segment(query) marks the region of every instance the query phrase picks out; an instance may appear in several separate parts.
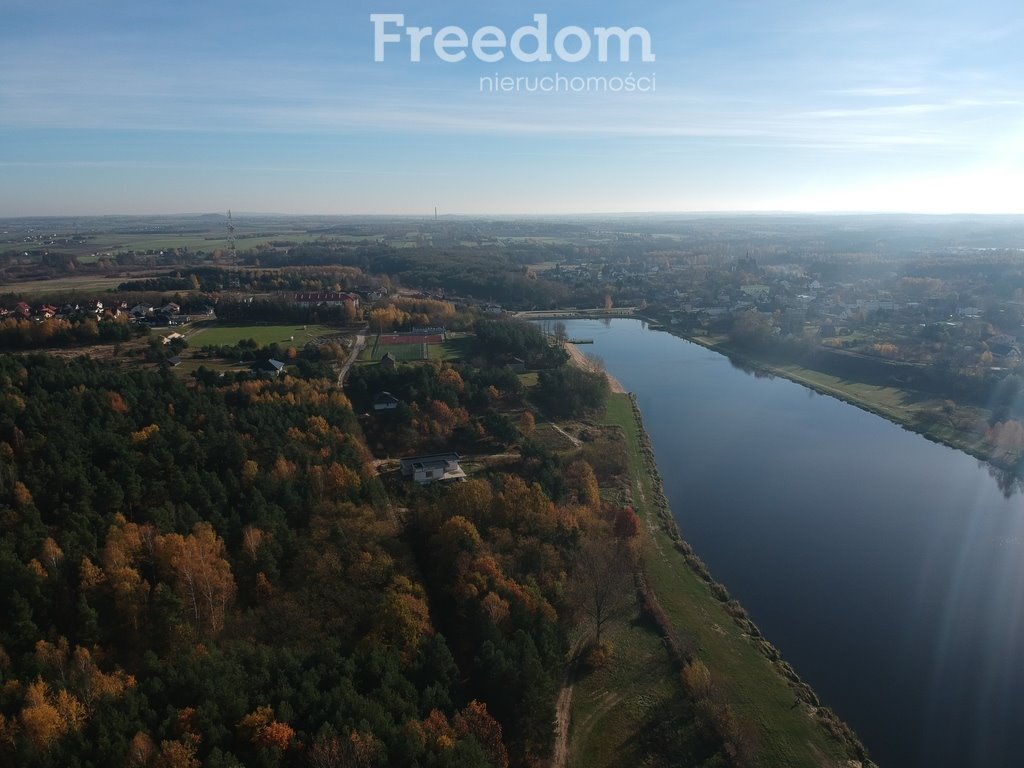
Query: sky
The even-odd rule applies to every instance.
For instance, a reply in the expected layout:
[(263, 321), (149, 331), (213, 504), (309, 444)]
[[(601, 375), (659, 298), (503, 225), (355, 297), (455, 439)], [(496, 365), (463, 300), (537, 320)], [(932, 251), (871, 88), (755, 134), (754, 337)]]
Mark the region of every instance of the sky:
[[(1024, 6), (1017, 0), (888, 0), (677, 0), (639, 4), (608, 0), (510, 0), (504, 3), (396, 0), (195, 1), (0, 0), (0, 216), (136, 214), (233, 211), (320, 214), (483, 214), (551, 214), (678, 211), (834, 211), (1024, 213)], [(602, 62), (597, 28), (641, 28), (649, 37), (654, 61), (643, 61), (639, 35), (631, 39), (625, 63), (614, 40)], [(534, 16), (546, 17), (548, 61), (528, 61), (538, 42), (524, 33), (518, 54), (511, 41), (517, 28), (540, 27)], [(475, 32), (493, 26), (478, 52), (503, 59), (483, 62), (471, 46)], [(408, 30), (431, 27), (414, 62)], [(376, 28), (400, 41), (381, 41), (383, 61), (376, 61)]]

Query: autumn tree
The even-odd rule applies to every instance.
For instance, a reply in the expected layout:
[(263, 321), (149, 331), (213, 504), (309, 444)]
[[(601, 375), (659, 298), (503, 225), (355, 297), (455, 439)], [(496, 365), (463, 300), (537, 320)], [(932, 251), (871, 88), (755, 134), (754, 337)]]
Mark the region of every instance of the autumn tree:
[(575, 503), (595, 509), (600, 506), (600, 495), (598, 482), (595, 474), (588, 462), (577, 460), (566, 467), (563, 473), (563, 477), (566, 489), (572, 499)]
[(283, 752), (289, 747), (294, 737), (294, 730), (288, 725), (275, 719), (273, 709), (268, 706), (262, 706), (243, 717), (238, 726), (239, 736), (257, 749), (276, 749)]
[(629, 506), (616, 508), (612, 524), (613, 533), (619, 540), (629, 540), (634, 539), (639, 535), (641, 528), (640, 520), (634, 509)]
[(139, 620), (147, 604), (151, 586), (148, 581), (144, 580), (139, 570), (139, 564), (143, 554), (144, 541), (150, 532), (135, 523), (129, 523), (122, 515), (118, 514), (109, 530), (102, 554), (103, 572), (106, 581), (113, 594), (115, 605), (133, 629), (138, 630)]
[(196, 756), (198, 745), (194, 737), (185, 737), (180, 740), (165, 740), (161, 742), (160, 750), (152, 764), (152, 768), (200, 768), (201, 762)]
[(119, 669), (107, 674), (101, 670), (88, 649), (81, 647), (75, 647), (72, 659), (71, 681), (73, 689), (78, 692), (89, 712), (95, 711), (98, 702), (105, 697), (119, 697), (135, 685), (135, 678)]
[(705, 664), (699, 659), (694, 659), (684, 667), (682, 674), (683, 683), (686, 689), (695, 701), (709, 697), (712, 692), (712, 680), (710, 672)]
[(519, 421), (519, 429), (522, 434), (528, 437), (534, 434), (536, 424), (534, 415), (528, 410), (524, 410)]
[(172, 571), (175, 590), (186, 601), (195, 630), (201, 634), (215, 635), (223, 628), (226, 611), (234, 597), (236, 589), (230, 566), (225, 556), (224, 542), (215, 532), (210, 524), (205, 522), (196, 524), (191, 534), (186, 537), (176, 534), (169, 534), (158, 539), (161, 562)]
[(433, 633), (426, 596), (422, 587), (403, 576), (399, 576), (394, 581), (376, 615), (375, 626), (371, 634), (372, 638), (383, 645), (396, 647), (407, 662), (412, 660), (422, 640)]
[(69, 733), (80, 729), (85, 721), (86, 713), (85, 708), (77, 698), (65, 689), (60, 689), (55, 694), (41, 678), (38, 678), (26, 688), (25, 703), (19, 718), (22, 730), (35, 749), (39, 751), (46, 751), (58, 740)]
[(490, 516), (493, 494), (490, 484), (485, 480), (474, 478), (453, 486), (448, 490), (441, 504), (449, 515), (463, 517), (478, 526), (486, 525)]
[(147, 768), (153, 760), (156, 754), (156, 747), (149, 735), (142, 731), (138, 731), (133, 737), (129, 744), (128, 750), (125, 759), (125, 764), (126, 768)]
[(56, 573), (64, 558), (64, 553), (53, 538), (47, 537), (43, 543), (41, 551), (40, 558), (48, 570), (52, 573)]
[(502, 727), (489, 713), (485, 704), (474, 699), (460, 712), (455, 717), (453, 723), (455, 734), (462, 738), (473, 737), (478, 741), (488, 757), (490, 764), (496, 768), (508, 768), (509, 762), (507, 750), (502, 738)]

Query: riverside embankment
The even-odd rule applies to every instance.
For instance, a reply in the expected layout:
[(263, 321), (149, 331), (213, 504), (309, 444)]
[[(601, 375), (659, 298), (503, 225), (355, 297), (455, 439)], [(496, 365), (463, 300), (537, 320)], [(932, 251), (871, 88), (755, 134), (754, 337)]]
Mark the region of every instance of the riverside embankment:
[(1024, 539), (1024, 498), (975, 458), (922, 437), (878, 416), (780, 377), (765, 376), (705, 348), (631, 320), (603, 322), (567, 321), (567, 336), (594, 339), (588, 348), (638, 401), (674, 518), (688, 543), (817, 694), (851, 724), (880, 765), (1006, 768), (1019, 765), (1015, 726), (1024, 719), (1024, 626), (1018, 619), (1024, 599), (1024, 562), (1018, 551)]

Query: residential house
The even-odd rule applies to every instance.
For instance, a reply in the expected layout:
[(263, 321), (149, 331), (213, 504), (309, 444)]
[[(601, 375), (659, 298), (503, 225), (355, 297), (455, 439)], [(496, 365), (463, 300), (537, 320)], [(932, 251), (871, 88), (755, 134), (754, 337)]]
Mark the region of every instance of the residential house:
[(258, 360), (252, 364), (250, 369), (256, 375), (277, 378), (284, 369), (285, 363), (275, 359)]
[(1000, 334), (990, 338), (987, 343), (993, 356), (1001, 365), (1009, 367), (1016, 367), (1020, 365), (1022, 357), (1020, 348), (1015, 337), (1008, 334)]
[(186, 338), (183, 334), (176, 332), (172, 332), (165, 336), (162, 340), (162, 344), (167, 345), (173, 341), (179, 339), (183, 340)]
[(386, 391), (382, 391), (376, 395), (373, 401), (373, 409), (376, 411), (392, 411), (397, 409), (401, 401), (390, 393)]
[(386, 370), (394, 370), (397, 365), (397, 361), (389, 351), (380, 358), (379, 365)]
[(521, 358), (513, 356), (507, 356), (504, 361), (504, 364), (506, 368), (514, 373), (519, 374), (526, 372), (526, 362)]
[(422, 485), (430, 484), (434, 482), (453, 482), (465, 480), (466, 475), (459, 463), (461, 457), (456, 453), (441, 454), (404, 458), (400, 460), (401, 471), (403, 476), (409, 478)]

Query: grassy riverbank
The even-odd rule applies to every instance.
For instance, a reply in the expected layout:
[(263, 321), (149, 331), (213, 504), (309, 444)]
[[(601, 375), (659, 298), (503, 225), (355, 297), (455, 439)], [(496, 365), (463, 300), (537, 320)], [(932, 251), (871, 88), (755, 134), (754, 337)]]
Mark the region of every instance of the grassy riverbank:
[[(631, 493), (634, 506), (644, 524), (642, 556), (647, 585), (668, 624), (670, 661), (676, 679), (682, 660), (700, 659), (711, 672), (716, 697), (734, 712), (739, 729), (755, 765), (784, 768), (844, 766), (859, 753), (855, 740), (827, 710), (819, 709), (813, 693), (778, 656), (720, 585), (715, 585), (689, 548), (679, 539), (639, 416), (629, 395), (613, 394), (604, 422), (620, 427), (624, 433), (630, 468)], [(619, 709), (634, 722), (643, 717), (618, 704), (629, 701), (634, 709), (648, 690), (657, 698), (645, 676), (626, 674), (613, 681), (603, 681), (592, 675), (578, 682), (571, 729), (573, 765), (589, 764), (582, 758), (615, 746), (617, 729), (603, 730), (592, 723), (595, 716), (612, 723)], [(616, 653), (618, 659), (628, 656), (632, 647), (642, 648), (646, 639), (640, 634), (625, 639), (632, 644)], [(606, 707), (596, 715), (601, 692), (606, 689)]]
[(937, 395), (899, 387), (871, 384), (837, 376), (807, 367), (795, 362), (781, 362), (762, 359), (732, 346), (722, 337), (693, 337), (668, 331), (724, 355), (739, 364), (785, 378), (815, 391), (835, 398), (882, 417), (928, 439), (962, 451), (1012, 473), (1017, 457), (1008, 457), (983, 439), (984, 429), (990, 415), (986, 409), (975, 406), (956, 404)]

